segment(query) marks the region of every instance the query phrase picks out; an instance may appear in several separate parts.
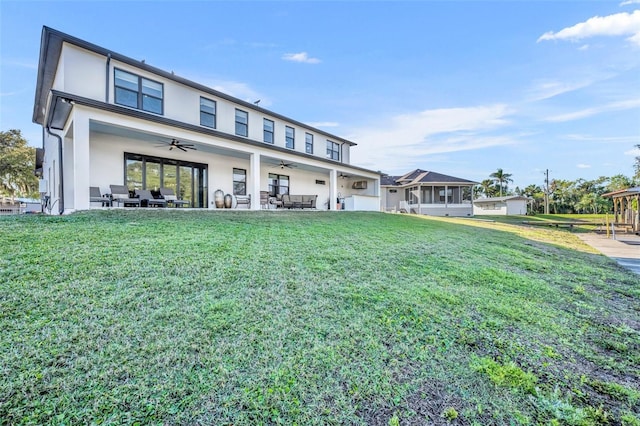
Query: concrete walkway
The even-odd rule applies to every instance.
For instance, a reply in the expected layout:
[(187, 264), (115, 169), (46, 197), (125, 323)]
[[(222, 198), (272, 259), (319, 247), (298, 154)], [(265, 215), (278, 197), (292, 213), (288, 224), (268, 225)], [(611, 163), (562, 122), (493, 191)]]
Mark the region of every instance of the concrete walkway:
[(584, 242), (599, 251), (603, 254), (613, 259), (622, 266), (640, 275), (640, 236), (629, 234), (616, 234), (616, 240), (611, 238), (607, 238), (606, 234), (586, 233), (576, 234), (583, 242)]

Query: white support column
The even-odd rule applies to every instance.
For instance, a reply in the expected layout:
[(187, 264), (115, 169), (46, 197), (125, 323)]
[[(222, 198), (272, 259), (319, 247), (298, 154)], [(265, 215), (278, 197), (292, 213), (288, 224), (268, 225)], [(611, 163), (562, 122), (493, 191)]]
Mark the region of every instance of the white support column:
[(337, 200), (337, 192), (338, 194), (337, 185), (337, 169), (330, 169), (329, 185), (330, 191), (329, 197), (329, 201), (328, 206), (329, 210), (336, 210)]
[(261, 155), (258, 153), (250, 154), (250, 179), (247, 183), (249, 192), (251, 195), (251, 210), (260, 210), (261, 207), (260, 202), (260, 196), (261, 180), (260, 171)]
[(445, 209), (448, 208), (448, 187), (449, 186), (445, 185), (444, 195), (445, 203)]
[(75, 210), (88, 210), (90, 206), (89, 198), (90, 199), (89, 191), (90, 183), (90, 139), (89, 116), (81, 111), (77, 106), (74, 107), (73, 120), (73, 165), (64, 164), (65, 168), (70, 166), (74, 168), (73, 181), (74, 199), (74, 206)]

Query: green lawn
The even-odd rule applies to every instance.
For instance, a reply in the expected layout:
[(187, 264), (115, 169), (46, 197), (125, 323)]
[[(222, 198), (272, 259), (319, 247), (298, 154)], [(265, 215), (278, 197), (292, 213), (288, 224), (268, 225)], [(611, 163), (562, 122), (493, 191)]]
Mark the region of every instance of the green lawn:
[[(602, 225), (612, 222), (614, 219), (613, 215), (599, 214), (550, 214), (548, 215), (540, 214), (529, 216), (522, 215), (496, 216), (476, 216), (475, 220), (486, 220), (509, 224), (524, 225), (523, 221), (529, 224), (555, 222), (571, 223), (575, 224), (571, 231), (584, 232), (591, 232), (596, 229), (607, 229)], [(538, 227), (543, 225), (534, 225)]]
[(370, 424), (374, 425), (479, 424), (640, 425), (640, 287), (638, 278), (584, 245), (569, 231), (520, 227), (509, 224), (376, 213), (136, 211), (92, 211), (63, 217), (0, 217), (0, 424), (299, 424)]

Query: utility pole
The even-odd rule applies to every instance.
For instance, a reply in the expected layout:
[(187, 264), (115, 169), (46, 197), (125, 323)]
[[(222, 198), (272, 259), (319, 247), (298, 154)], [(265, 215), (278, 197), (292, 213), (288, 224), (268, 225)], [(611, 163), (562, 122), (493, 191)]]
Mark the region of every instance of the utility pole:
[(545, 202), (544, 208), (545, 214), (548, 215), (549, 213), (549, 171), (550, 170), (546, 169), (545, 174), (545, 179), (544, 204)]

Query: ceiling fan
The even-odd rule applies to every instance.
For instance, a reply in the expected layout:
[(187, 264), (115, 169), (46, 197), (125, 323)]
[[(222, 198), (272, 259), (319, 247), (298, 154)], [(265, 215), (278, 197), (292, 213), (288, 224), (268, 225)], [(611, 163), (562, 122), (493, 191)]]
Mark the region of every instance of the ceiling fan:
[(341, 173), (338, 176), (339, 178), (344, 179), (348, 178), (351, 176)]
[(276, 166), (282, 169), (287, 168), (294, 168), (297, 166), (293, 163), (287, 163), (282, 160), (280, 160), (280, 163)]
[(183, 152), (187, 152), (187, 150), (196, 150), (196, 149), (193, 144), (187, 144), (183, 143), (176, 139), (172, 139), (171, 142), (166, 142), (162, 145), (156, 145), (159, 146), (167, 146), (168, 144), (170, 151), (174, 149), (174, 148), (182, 150)]

